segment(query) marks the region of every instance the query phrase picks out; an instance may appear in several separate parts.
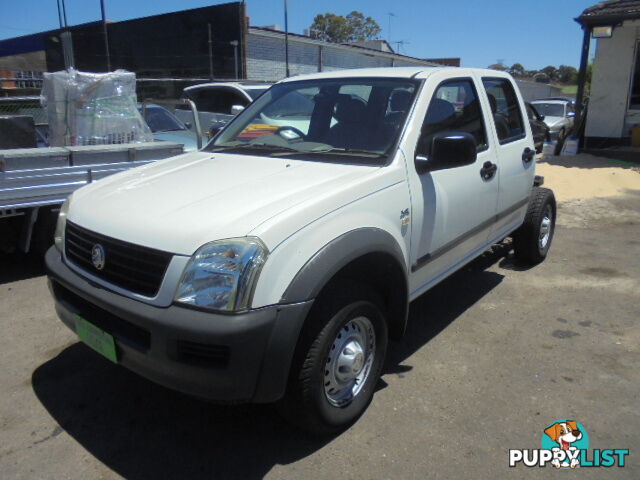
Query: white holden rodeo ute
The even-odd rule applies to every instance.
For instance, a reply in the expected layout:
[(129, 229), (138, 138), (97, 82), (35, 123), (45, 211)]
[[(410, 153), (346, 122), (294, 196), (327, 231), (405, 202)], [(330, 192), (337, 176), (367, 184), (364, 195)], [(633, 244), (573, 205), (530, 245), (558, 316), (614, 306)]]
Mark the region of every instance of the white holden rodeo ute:
[(498, 242), (511, 235), (516, 259), (529, 265), (543, 261), (553, 239), (556, 211), (554, 196), (535, 175), (534, 144), (523, 100), (512, 78), (507, 73), (480, 69), (414, 67), (348, 70), (295, 77), (277, 83), (239, 114), (203, 149), (124, 172), (79, 189), (66, 201), (59, 215), (55, 243), (46, 256), (49, 283), (59, 317), (89, 346), (126, 368), (167, 387), (207, 399), (224, 402), (277, 402), (284, 417), (313, 432), (324, 433), (341, 430), (357, 419), (370, 403), (382, 370), (388, 341), (403, 336), (410, 302)]

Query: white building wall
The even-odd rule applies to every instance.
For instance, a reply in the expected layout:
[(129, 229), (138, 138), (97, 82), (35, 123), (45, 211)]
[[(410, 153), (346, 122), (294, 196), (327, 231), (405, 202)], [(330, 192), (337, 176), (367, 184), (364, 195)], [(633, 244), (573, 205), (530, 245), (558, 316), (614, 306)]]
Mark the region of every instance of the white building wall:
[[(433, 65), (426, 61), (392, 54), (320, 42), (293, 36), (289, 36), (289, 60), (290, 72), (292, 76), (323, 71), (330, 71), (351, 68), (360, 68), (427, 65)], [(263, 81), (277, 81), (285, 78), (286, 74), (284, 38), (282, 34), (250, 30), (248, 36), (247, 61), (247, 79)]]
[(585, 133), (586, 137), (600, 137), (617, 138), (630, 137), (630, 129), (635, 125), (640, 125), (640, 110), (629, 110), (630, 87), (632, 79), (635, 60), (636, 45), (640, 37), (640, 20), (631, 22), (624, 22), (623, 26), (614, 28), (612, 38), (598, 39), (594, 63), (589, 108)]

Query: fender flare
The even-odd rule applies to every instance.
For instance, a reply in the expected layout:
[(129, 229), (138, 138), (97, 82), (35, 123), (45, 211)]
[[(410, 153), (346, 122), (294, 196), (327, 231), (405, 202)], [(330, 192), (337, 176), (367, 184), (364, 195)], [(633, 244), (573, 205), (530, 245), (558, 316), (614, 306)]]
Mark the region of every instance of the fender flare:
[(393, 258), (397, 267), (401, 269), (404, 285), (399, 285), (399, 290), (403, 292), (403, 299), (398, 302), (401, 312), (397, 319), (390, 319), (392, 337), (401, 337), (405, 329), (408, 312), (408, 271), (403, 252), (395, 238), (389, 233), (381, 229), (372, 227), (363, 227), (345, 233), (329, 242), (312, 256), (297, 273), (285, 291), (280, 302), (285, 304), (302, 302), (315, 299), (331, 279), (343, 268), (355, 260), (367, 254), (383, 253)]

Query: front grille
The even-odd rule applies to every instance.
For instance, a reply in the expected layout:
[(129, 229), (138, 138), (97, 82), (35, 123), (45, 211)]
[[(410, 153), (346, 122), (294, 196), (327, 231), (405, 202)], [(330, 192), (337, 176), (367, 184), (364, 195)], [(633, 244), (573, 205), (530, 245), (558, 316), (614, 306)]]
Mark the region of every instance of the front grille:
[[(118, 240), (87, 230), (67, 221), (65, 233), (65, 251), (67, 259), (95, 276), (129, 291), (149, 297), (155, 296), (159, 289), (165, 273), (172, 256), (170, 253), (144, 247)], [(104, 268), (100, 270), (94, 267), (92, 260), (92, 249), (97, 244), (102, 245), (104, 252)]]

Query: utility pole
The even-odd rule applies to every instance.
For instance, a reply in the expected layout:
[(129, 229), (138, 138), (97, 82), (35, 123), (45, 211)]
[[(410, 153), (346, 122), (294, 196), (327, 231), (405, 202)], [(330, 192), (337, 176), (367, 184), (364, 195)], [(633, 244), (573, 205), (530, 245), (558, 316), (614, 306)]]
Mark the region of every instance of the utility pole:
[(239, 42), (238, 40), (234, 40), (228, 43), (234, 47), (234, 63), (235, 79), (239, 79), (239, 75), (238, 50)]
[(209, 76), (210, 80), (213, 80), (214, 76), (213, 75), (213, 65), (212, 40), (212, 36), (211, 23), (207, 23), (208, 31), (208, 49), (209, 71)]
[(100, 0), (102, 17), (103, 28), (103, 32), (105, 48), (107, 72), (111, 72), (111, 67), (110, 54), (108, 36), (106, 16), (105, 5), (104, 0)]
[(288, 32), (288, 0), (284, 0), (284, 10), (285, 32), (285, 55), (286, 73), (286, 77), (290, 76), (289, 59), (289, 55)]

